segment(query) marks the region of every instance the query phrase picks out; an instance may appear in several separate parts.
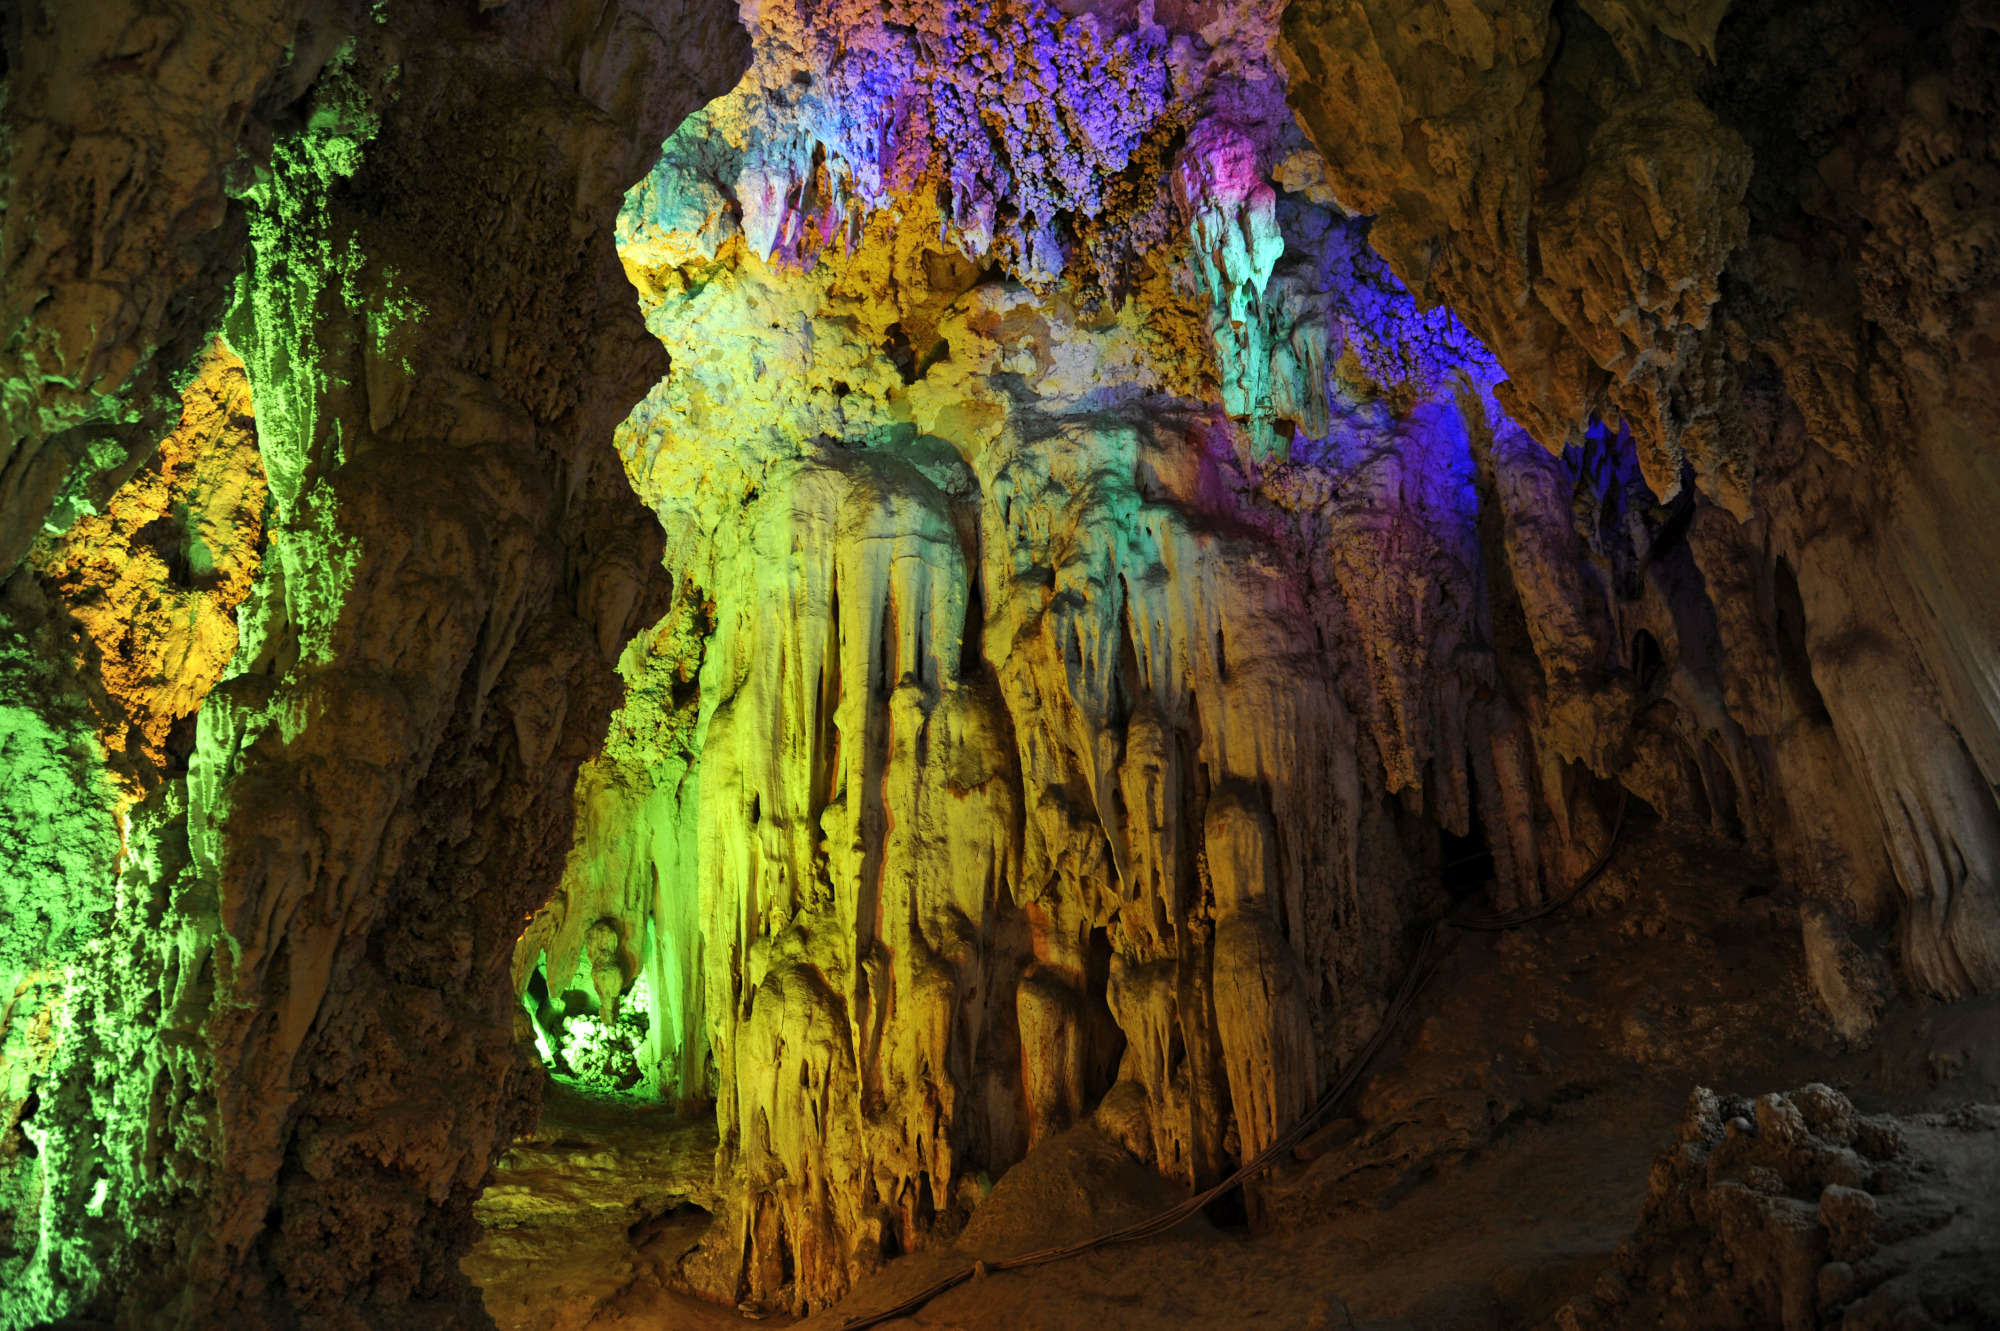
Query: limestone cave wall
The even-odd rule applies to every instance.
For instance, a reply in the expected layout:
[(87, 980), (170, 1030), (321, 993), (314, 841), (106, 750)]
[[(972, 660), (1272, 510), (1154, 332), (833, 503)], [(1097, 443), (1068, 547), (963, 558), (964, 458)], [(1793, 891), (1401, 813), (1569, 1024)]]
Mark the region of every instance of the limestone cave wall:
[(1038, 1141), (1090, 1118), (1175, 1182), (1211, 1184), (1287, 1128), (1376, 1031), (1422, 927), (1480, 888), (1503, 910), (1556, 897), (1608, 848), (1621, 812), (1771, 860), (1798, 892), (1814, 1010), (1828, 1040), (1864, 1044), (1893, 994), (1956, 1001), (2000, 986), (2000, 605), (1994, 602), (1995, 57), (2000, 21), (1982, 0), (1897, 16), (1855, 4), (1617, 0), (891, 1), (206, 3), (127, 0), (10, 13), (5, 44), (5, 432), (0, 451), (0, 1323), (482, 1326), (465, 1276), (472, 1204), (553, 1074), (715, 1118), (717, 1226), (676, 1278), (705, 1295), (813, 1310), (966, 1213)]
[[(1302, 3), (1287, 10), (1284, 48), (1302, 121), (1326, 149), (1332, 186), (1348, 205), (1376, 215), (1375, 245), (1412, 289), (1456, 308), (1508, 370), (1505, 405), (1551, 448), (1597, 417), (1629, 427), (1649, 489), (1666, 499), (1690, 483), (1700, 492), (1688, 538), (1701, 575), (1721, 596), (1722, 678), (1732, 720), (1763, 747), (1765, 797), (1794, 828), (1795, 874), (1881, 920), (1879, 854), (1839, 846), (1833, 828), (1869, 818), (1901, 902), (1895, 916), (1905, 968), (1917, 989), (1946, 999), (1991, 989), (1996, 976), (1995, 706), (1988, 579), (1991, 440), (1996, 420), (1991, 356), (1995, 14), (1981, 5), (1888, 15), (1860, 6), (1591, 4), (1442, 10), (1430, 6)], [(1865, 803), (1826, 819), (1825, 791), (1852, 781)], [(1788, 673), (1809, 690), (1800, 727), (1775, 685)]]
[[(457, 1269), (490, 1160), (533, 1116), (538, 1084), (517, 1061), (506, 970), (520, 922), (543, 901), (570, 841), (572, 780), (618, 696), (609, 662), (650, 607), (660, 540), (605, 446), (612, 427), (667, 364), (640, 324), (611, 242), (617, 202), (681, 118), (729, 85), (745, 45), (728, 10), (671, 4), (528, 6), (490, 15), (465, 6), (44, 6), (16, 12), (8, 43), (8, 283), (24, 333), (9, 342), (8, 567), (9, 644), (6, 1263), (0, 1319), (22, 1327), (67, 1317), (152, 1325), (477, 1325), (477, 1295)], [(145, 435), (152, 394), (210, 331), (229, 349), (194, 364), (177, 435)], [(133, 476), (105, 502), (90, 466)], [(60, 486), (45, 478), (63, 448), (82, 458)]]
[[(553, 998), (573, 972), (616, 994), (650, 963), (645, 1053), (624, 1076), (717, 1112), (731, 1240), (697, 1288), (819, 1306), (1050, 1131), (1094, 1110), (1172, 1177), (1207, 1182), (1275, 1136), (1373, 1029), (1445, 866), (1478, 831), (1501, 906), (1533, 905), (1574, 880), (1604, 845), (1620, 786), (1657, 815), (1777, 859), (1801, 891), (1815, 994), (1835, 1030), (1864, 1042), (1891, 987), (1882, 936), (1893, 929), (1902, 984), (1948, 1000), (1989, 989), (1995, 895), (1984, 851), (1992, 790), (1938, 684), (1951, 662), (1922, 654), (1924, 605), (1886, 543), (1826, 525), (1897, 490), (1915, 443), (1836, 474), (1794, 362), (1812, 342), (1732, 325), (1724, 273), (1753, 262), (1750, 149), (1719, 117), (1745, 117), (1745, 76), (1771, 17), (1745, 10), (1742, 65), (1717, 54), (1714, 16), (1608, 16), (1544, 7), (1458, 19), (1291, 6), (1178, 10), (1171, 26), (1111, 11), (760, 9), (745, 83), (682, 128), (620, 218), (620, 251), (675, 368), (619, 430), (627, 471), (666, 529), (676, 615), (626, 656), (627, 720), (649, 745), (601, 758), (580, 799), (584, 827), (561, 891), (521, 940), (515, 971), (559, 1042)], [(1897, 36), (1911, 62), (1975, 50), (1948, 26)]]

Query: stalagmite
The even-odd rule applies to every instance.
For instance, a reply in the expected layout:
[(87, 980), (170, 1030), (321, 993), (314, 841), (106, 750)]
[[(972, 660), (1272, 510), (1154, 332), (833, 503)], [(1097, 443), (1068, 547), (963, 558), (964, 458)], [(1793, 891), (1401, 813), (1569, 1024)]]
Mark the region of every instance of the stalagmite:
[[(571, 1327), (700, 1321), (696, 1297), (755, 1318), (887, 1307), (896, 1257), (973, 1272), (942, 1319), (1153, 1320), (1187, 1266), (1213, 1273), (1176, 1318), (1331, 1326), (1358, 1283), (1356, 1323), (1897, 1325), (2000, 1317), (1963, 1257), (1988, 1231), (1990, 1011), (2000, 987), (2000, 485), (1993, 468), (2000, 25), (1982, 0), (1878, 12), (1853, 0), (1250, 0), (285, 1), (104, 0), (0, 23), (0, 861), (0, 1326)], [(1188, 1215), (1099, 1260), (1101, 1306), (998, 1259), (1103, 1233), (1186, 1196)], [(1698, 1085), (1790, 1092), (1696, 1091), (1627, 1244), (1648, 1132)], [(1210, 1190), (1269, 1147), (1276, 1162), (1237, 1193)], [(1293, 1309), (1297, 1271), (1333, 1272)]]

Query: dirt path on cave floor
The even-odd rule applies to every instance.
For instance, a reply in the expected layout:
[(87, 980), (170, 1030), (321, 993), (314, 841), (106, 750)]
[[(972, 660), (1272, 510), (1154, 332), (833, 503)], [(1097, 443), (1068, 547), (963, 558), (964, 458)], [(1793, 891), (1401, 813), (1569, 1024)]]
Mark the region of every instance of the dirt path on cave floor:
[[(916, 1317), (890, 1326), (1035, 1331), (1175, 1327), (1346, 1328), (1343, 1300), (1359, 1327), (1490, 1328), (1538, 1321), (1594, 1276), (1637, 1217), (1652, 1139), (1670, 1131), (1679, 1107), (1625, 1091), (1577, 1100), (1549, 1123), (1530, 1123), (1479, 1157), (1417, 1187), (1384, 1211), (1369, 1207), (1298, 1232), (1257, 1236), (1195, 1220), (1167, 1238), (1092, 1254), (1050, 1267), (992, 1275), (943, 1295)], [(1142, 1217), (1152, 1209), (1128, 1201), (1146, 1190), (1126, 1174), (1121, 1149), (1093, 1132), (1081, 1132), (1013, 1171), (987, 1202), (1011, 1211), (952, 1253), (918, 1254), (866, 1284), (837, 1309), (801, 1324), (803, 1328), (836, 1328), (847, 1316), (888, 1305), (974, 1256), (993, 1257), (1050, 1242), (1050, 1226), (1035, 1219), (1056, 1207), (1096, 1210), (1100, 1225), (1061, 1225), (1083, 1231)], [(1076, 1192), (1101, 1180), (1111, 1183), (1088, 1209)]]
[[(1526, 1122), (1472, 1160), (1426, 1180), (1383, 1211), (1371, 1206), (1297, 1232), (1259, 1236), (1196, 1219), (1169, 1236), (1033, 1270), (996, 1274), (953, 1290), (893, 1327), (967, 1331), (1115, 1331), (1160, 1327), (1345, 1328), (1339, 1300), (1352, 1309), (1358, 1328), (1489, 1328), (1534, 1323), (1591, 1280), (1637, 1219), (1650, 1152), (1678, 1120), (1680, 1095), (1632, 1087), (1573, 1100), (1547, 1122)], [(1177, 1193), (1103, 1134), (1087, 1126), (1052, 1140), (1003, 1178), (955, 1245), (896, 1261), (834, 1309), (798, 1324), (800, 1331), (833, 1331), (848, 1317), (887, 1306), (968, 1262), (1081, 1238), (1143, 1218), (1179, 1199)], [(732, 1310), (697, 1303), (640, 1281), (606, 1302), (585, 1327), (693, 1331), (747, 1324)], [(794, 1325), (774, 1315), (764, 1325)]]
[[(994, 1274), (944, 1294), (913, 1317), (887, 1324), (902, 1331), (1115, 1331), (1164, 1328), (1346, 1329), (1384, 1331), (1530, 1327), (1591, 1283), (1638, 1221), (1651, 1155), (1669, 1141), (1693, 1085), (1753, 1093), (1827, 1080), (1870, 1109), (1909, 1110), (2000, 1096), (2000, 1000), (1890, 1012), (1872, 1051), (1846, 1052), (1816, 1018), (1805, 989), (1797, 910), (1767, 868), (1732, 852), (1640, 829), (1581, 911), (1512, 934), (1461, 937), (1407, 1027), (1362, 1084), (1350, 1138), (1309, 1163), (1291, 1164), (1266, 1195), (1280, 1222), (1265, 1235), (1196, 1218), (1167, 1236), (1032, 1270)], [(661, 1288), (650, 1255), (699, 1242), (712, 1128), (556, 1096), (535, 1139), (515, 1148), (480, 1207), (488, 1238), (466, 1263), (503, 1331), (704, 1331), (747, 1324), (733, 1309), (699, 1303)], [(848, 1317), (882, 1308), (967, 1263), (1089, 1237), (1164, 1210), (1183, 1194), (1092, 1126), (1051, 1139), (1005, 1175), (953, 1242), (894, 1261), (834, 1308), (797, 1324), (801, 1331), (836, 1331)], [(629, 1196), (635, 1176), (648, 1179), (648, 1197)]]

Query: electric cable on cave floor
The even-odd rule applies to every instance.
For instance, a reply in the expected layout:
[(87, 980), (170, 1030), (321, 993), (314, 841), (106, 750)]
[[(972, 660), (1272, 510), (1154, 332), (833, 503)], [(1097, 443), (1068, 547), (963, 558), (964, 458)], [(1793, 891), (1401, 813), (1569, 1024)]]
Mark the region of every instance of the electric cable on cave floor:
[[(1065, 1246), (1048, 1248), (989, 1262), (975, 1262), (888, 1308), (842, 1321), (839, 1331), (862, 1331), (916, 1312), (938, 1296), (980, 1275), (1053, 1263), (1113, 1245), (1153, 1237), (1169, 1231), (1212, 1202), (1269, 1168), (1308, 1136), (1323, 1117), (1341, 1101), (1399, 1025), (1439, 966), (1445, 929), (1497, 932), (1518, 928), (1550, 914), (1571, 902), (1600, 876), (1616, 850), (1629, 802), (1629, 792), (1621, 791), (1617, 813), (1603, 854), (1567, 892), (1531, 909), (1437, 921), (1426, 931), (1413, 963), (1373, 1037), (1360, 1054), (1308, 1112), (1276, 1140), (1224, 1180), (1148, 1220)], [(1351, 1327), (1354, 1322), (1343, 1301), (1340, 1305)]]

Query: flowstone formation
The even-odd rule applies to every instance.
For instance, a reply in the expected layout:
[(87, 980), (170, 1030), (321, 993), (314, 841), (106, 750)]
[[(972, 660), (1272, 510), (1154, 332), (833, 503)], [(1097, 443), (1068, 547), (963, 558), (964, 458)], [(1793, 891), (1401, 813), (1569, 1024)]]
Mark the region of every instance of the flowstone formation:
[[(482, 1220), (520, 1230), (469, 1265), (528, 1302), (545, 1259), (579, 1322), (638, 1289), (591, 1265), (641, 1253), (662, 1294), (819, 1310), (893, 1256), (1032, 1213), (1077, 1159), (1169, 1191), (1211, 1184), (1277, 1137), (1368, 1044), (1427, 927), (1469, 895), (1505, 912), (1551, 903), (1614, 846), (1645, 857), (1567, 908), (1560, 937), (1453, 953), (1431, 1018), (1388, 1051), (1341, 1120), (1245, 1197), (1256, 1225), (1328, 1225), (1523, 1136), (1549, 1159), (1606, 1059), (1705, 1084), (1725, 1056), (1859, 1058), (1975, 1082), (2000, 968), (2000, 691), (1993, 268), (2000, 24), (1987, 0), (1888, 10), (1847, 0), (777, 0), (107, 0), (10, 9), (0, 38), (0, 1326), (483, 1327), (465, 1259)], [(1568, 1324), (1633, 1322), (1706, 1296), (1703, 1315), (1914, 1325), (1925, 1280), (1952, 1281), (1942, 1318), (1988, 1319), (1986, 1213), (1931, 1226), (1938, 1199), (1991, 1180), (1987, 1111), (1885, 1127), (1788, 1068), (1763, 1101), (1698, 1098), (1630, 1247)], [(1622, 1091), (1588, 1140), (1637, 1151)], [(549, 1073), (577, 1081), (535, 1127)], [(1665, 886), (1633, 879), (1695, 849)]]
[[(1915, 989), (1950, 1001), (2000, 986), (2000, 692), (1996, 692), (1993, 563), (1994, 314), (1999, 20), (1984, 2), (1887, 15), (1856, 4), (1598, 2), (1428, 6), (1393, 0), (1302, 0), (1286, 10), (1282, 47), (1300, 120), (1326, 154), (1326, 183), (1343, 204), (1376, 215), (1374, 245), (1414, 292), (1452, 304), (1506, 368), (1505, 406), (1550, 448), (1575, 442), (1593, 415), (1630, 429), (1648, 488), (1687, 507), (1686, 541), (1718, 612), (1716, 668), (1734, 739), (1716, 751), (1792, 829), (1778, 841), (1796, 876), (1846, 920), (1886, 922), (1892, 892), (1903, 963)], [(1830, 942), (1825, 969), (1849, 1030), (1865, 1027), (1868, 983), (1838, 969)]]
[[(734, 82), (745, 48), (729, 11), (700, 4), (346, 4), (49, 6), (6, 31), (6, 316), (29, 330), (10, 340), (0, 511), (7, 636), (0, 640), (0, 848), (0, 983), (0, 1325), (477, 1326), (486, 1321), (459, 1266), (492, 1160), (534, 1118), (542, 1079), (518, 1052), (506, 970), (521, 925), (551, 891), (570, 841), (575, 770), (601, 743), (625, 639), (662, 612), (657, 531), (619, 473), (609, 434), (667, 362), (640, 325), (612, 243), (617, 205), (682, 117)], [(182, 395), (178, 430), (157, 405), (164, 383)]]
[[(654, 1093), (718, 1118), (715, 1234), (666, 1278), (715, 1296), (815, 1309), (977, 1202), (983, 1185), (1041, 1139), (1092, 1115), (1173, 1180), (1208, 1184), (1287, 1128), (1372, 1032), (1407, 961), (1408, 928), (1446, 908), (1439, 871), (1476, 859), (1501, 909), (1532, 907), (1572, 883), (1606, 847), (1620, 787), (1664, 821), (1777, 858), (1809, 900), (1801, 926), (1816, 998), (1837, 1031), (1865, 1043), (1892, 988), (1876, 930), (1899, 927), (1908, 982), (1946, 997), (1988, 987), (1980, 870), (1937, 916), (1849, 764), (1874, 761), (1842, 704), (1818, 575), (1767, 542), (1803, 509), (1743, 515), (1682, 430), (1666, 438), (1628, 397), (1530, 398), (1499, 322), (1423, 305), (1398, 276), (1411, 221), (1357, 188), (1359, 144), (1321, 155), (1288, 110), (1275, 6), (937, 5), (761, 7), (749, 75), (681, 128), (619, 218), (619, 253), (674, 367), (617, 432), (628, 475), (663, 523), (674, 607), (621, 658), (628, 700), (578, 787), (579, 832), (560, 891), (516, 946), (515, 987), (543, 1027), (649, 984), (644, 1073)], [(1718, 204), (1722, 228), (1655, 305), (1698, 332), (1741, 218)], [(1774, 379), (1743, 370), (1733, 416), (1803, 457), (1809, 429)], [(1683, 172), (1669, 156), (1654, 181), (1657, 226), (1673, 230), (1678, 186), (1727, 191), (1743, 171)], [(1310, 112), (1319, 83), (1289, 88)]]

